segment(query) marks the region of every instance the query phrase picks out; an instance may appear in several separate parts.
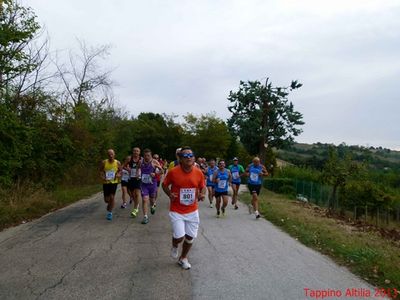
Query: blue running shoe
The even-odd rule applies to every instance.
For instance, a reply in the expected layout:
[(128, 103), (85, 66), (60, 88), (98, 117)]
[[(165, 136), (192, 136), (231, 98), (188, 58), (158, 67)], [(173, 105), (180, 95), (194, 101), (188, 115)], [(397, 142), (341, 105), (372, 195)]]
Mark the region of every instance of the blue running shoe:
[(107, 215), (107, 220), (111, 221), (113, 216), (112, 212), (108, 212)]

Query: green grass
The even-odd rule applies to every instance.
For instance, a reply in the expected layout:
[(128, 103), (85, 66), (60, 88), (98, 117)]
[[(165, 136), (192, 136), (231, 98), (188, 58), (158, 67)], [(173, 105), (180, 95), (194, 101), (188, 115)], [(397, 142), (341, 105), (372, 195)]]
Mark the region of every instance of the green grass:
[(0, 230), (12, 226), (40, 217), (51, 211), (61, 208), (100, 191), (101, 190), (101, 186), (97, 184), (95, 185), (85, 185), (76, 187), (58, 187), (55, 191), (49, 192), (43, 189), (39, 189), (31, 186), (26, 186), (10, 191), (0, 191), (1, 196), (0, 201)]
[[(267, 219), (284, 230), (304, 244), (316, 250), (333, 258), (337, 263), (347, 266), (351, 271), (370, 283), (381, 288), (395, 288), (400, 289), (400, 243), (387, 240), (383, 238), (375, 232), (364, 232), (357, 230), (343, 222), (335, 219), (326, 217), (322, 210), (314, 206), (301, 204), (284, 196), (262, 189), (260, 200), (260, 211)], [(250, 195), (244, 193), (241, 198), (247, 203), (250, 203)]]

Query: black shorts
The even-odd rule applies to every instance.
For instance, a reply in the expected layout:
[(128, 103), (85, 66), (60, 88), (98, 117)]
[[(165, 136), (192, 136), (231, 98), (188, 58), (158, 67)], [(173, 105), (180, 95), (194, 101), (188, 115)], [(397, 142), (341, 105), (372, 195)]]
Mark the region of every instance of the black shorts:
[(103, 190), (104, 196), (116, 195), (115, 194), (117, 189), (118, 183), (111, 183), (107, 184), (103, 184)]
[(129, 190), (140, 189), (141, 187), (141, 180), (136, 178), (130, 178), (128, 182), (128, 186)]
[(256, 185), (248, 184), (248, 188), (250, 192), (250, 194), (257, 193), (258, 196), (260, 194), (261, 186), (262, 185)]
[(241, 183), (239, 182), (232, 182), (232, 185), (240, 186)]
[(128, 181), (121, 181), (121, 186), (124, 187), (128, 187)]
[(223, 192), (219, 192), (215, 191), (215, 195), (214, 195), (216, 198), (222, 196), (227, 196), (228, 195), (228, 191)]

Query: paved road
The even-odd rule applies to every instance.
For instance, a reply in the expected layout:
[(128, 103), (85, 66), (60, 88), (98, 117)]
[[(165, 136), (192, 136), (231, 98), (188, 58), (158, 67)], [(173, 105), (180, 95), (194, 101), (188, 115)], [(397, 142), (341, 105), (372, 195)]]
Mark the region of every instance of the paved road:
[[(0, 263), (2, 270), (0, 274), (0, 299), (284, 299), (313, 299), (305, 295), (304, 288), (319, 290), (329, 288), (345, 292), (347, 288), (373, 289), (343, 268), (337, 266), (329, 259), (305, 247), (263, 219), (257, 221), (249, 215), (247, 207), (241, 203), (239, 211), (229, 208), (227, 218), (216, 219), (214, 210), (201, 203), (201, 228), (190, 258), (193, 268), (189, 271), (182, 270), (170, 256), (170, 227), (167, 216), (167, 200), (165, 196), (160, 199), (157, 212), (147, 225), (140, 224), (140, 219), (129, 218), (129, 210), (116, 209), (112, 223), (105, 219), (105, 207), (100, 193), (90, 198), (48, 215), (38, 220), (0, 232)], [(324, 299), (367, 299), (366, 298), (344, 297)], [(121, 199), (118, 191), (117, 198)]]

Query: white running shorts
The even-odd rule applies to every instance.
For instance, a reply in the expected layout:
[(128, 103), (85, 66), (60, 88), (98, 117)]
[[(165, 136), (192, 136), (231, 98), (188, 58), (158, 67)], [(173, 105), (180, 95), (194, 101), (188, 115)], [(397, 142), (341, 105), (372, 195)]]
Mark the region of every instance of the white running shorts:
[(186, 235), (196, 239), (200, 221), (199, 218), (199, 213), (197, 209), (196, 211), (186, 214), (180, 214), (176, 212), (169, 212), (169, 215), (172, 226), (173, 232), (173, 237), (177, 239), (183, 237)]

